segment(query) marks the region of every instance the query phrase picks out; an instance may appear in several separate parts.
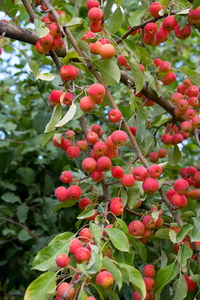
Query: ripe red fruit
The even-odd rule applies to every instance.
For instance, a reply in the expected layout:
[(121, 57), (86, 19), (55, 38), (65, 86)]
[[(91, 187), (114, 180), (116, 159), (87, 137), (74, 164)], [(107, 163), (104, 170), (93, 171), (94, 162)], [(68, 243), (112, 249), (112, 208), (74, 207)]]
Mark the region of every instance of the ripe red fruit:
[(80, 109), (84, 112), (88, 113), (94, 109), (96, 104), (95, 103), (94, 99), (93, 98), (89, 96), (84, 96), (86, 97), (81, 98), (80, 103)]
[(162, 173), (162, 169), (159, 165), (155, 164), (151, 165), (148, 169), (148, 172), (150, 176), (150, 177), (154, 178), (158, 178), (160, 177)]
[(155, 2), (151, 4), (150, 7), (150, 14), (154, 17), (159, 17), (160, 15), (159, 16), (159, 11), (163, 8), (161, 4), (162, 3), (156, 2)]
[(124, 66), (128, 65), (128, 63), (126, 59), (123, 55), (120, 55), (117, 59), (117, 61), (119, 65), (120, 66)]
[(115, 54), (115, 50), (114, 46), (113, 46), (110, 44), (105, 44), (104, 46), (103, 44), (100, 50), (100, 56), (104, 59), (109, 59), (113, 58)]
[(193, 107), (197, 107), (199, 103), (199, 100), (195, 97), (190, 97), (188, 100), (189, 105)]
[(91, 22), (90, 25), (90, 30), (94, 33), (101, 32), (102, 30), (101, 25), (101, 21), (97, 22)]
[(66, 152), (68, 157), (71, 158), (77, 158), (80, 154), (80, 149), (76, 146), (70, 146), (68, 147)]
[(63, 151), (67, 151), (70, 146), (71, 148), (72, 142), (71, 141), (67, 139), (63, 139), (62, 141), (61, 139), (61, 143), (60, 147)]
[(88, 92), (89, 96), (93, 98), (93, 100), (97, 101), (100, 100), (105, 97), (105, 88), (102, 84), (98, 83), (95, 83), (93, 84), (89, 87)]
[(95, 220), (95, 219), (98, 214), (97, 210), (93, 210), (96, 212), (91, 216), (86, 218), (86, 220), (90, 221)]
[(181, 124), (181, 129), (185, 132), (189, 133), (192, 132), (193, 128), (193, 123), (194, 119), (197, 117), (194, 117), (192, 121), (193, 122), (188, 121), (183, 121)]
[(159, 183), (157, 179), (153, 178), (148, 178), (143, 182), (142, 186), (144, 191), (145, 192), (149, 194), (155, 193), (159, 188)]
[(134, 236), (143, 236), (144, 232), (145, 232), (145, 228), (143, 223), (137, 220), (133, 221), (128, 225), (128, 227), (129, 233)]
[(90, 204), (92, 204), (93, 203), (91, 199), (87, 197), (86, 198), (82, 198), (79, 203), (79, 206), (81, 210), (85, 210), (83, 209)]
[(101, 42), (97, 41), (98, 42), (92, 43), (89, 44), (90, 50), (91, 53), (97, 55), (101, 54), (100, 53), (100, 49), (102, 46)]
[(169, 32), (175, 29), (176, 25), (178, 24), (176, 20), (175, 21), (175, 16), (173, 15), (171, 16), (165, 17), (163, 21), (163, 25), (164, 29), (168, 31)]
[(155, 282), (152, 278), (148, 277), (147, 277), (145, 278), (144, 279), (145, 284), (146, 288), (147, 293), (148, 292), (152, 291), (155, 287)]
[(61, 78), (65, 81), (70, 81), (74, 79), (78, 76), (78, 69), (74, 66), (68, 65), (64, 65), (66, 66), (62, 66), (60, 70), (60, 74)]
[(84, 228), (80, 231), (79, 236), (81, 241), (86, 243), (90, 242), (93, 237), (93, 236), (90, 229), (88, 228)]
[(69, 262), (69, 256), (65, 254), (63, 254), (59, 255), (56, 259), (56, 264), (61, 268), (63, 268), (67, 266)]
[(145, 277), (147, 277), (154, 278), (156, 274), (154, 266), (150, 264), (148, 264), (144, 266), (143, 269), (143, 273)]
[(125, 174), (121, 179), (121, 185), (125, 187), (130, 187), (134, 185), (135, 181), (135, 180), (132, 175)]
[(187, 109), (187, 111), (185, 111), (185, 118), (189, 120), (191, 120), (195, 117), (196, 113), (197, 112), (193, 109)]
[(103, 172), (99, 170), (96, 170), (91, 173), (91, 177), (92, 181), (97, 182), (101, 182), (104, 178), (104, 173)]
[(60, 98), (63, 93), (62, 91), (58, 90), (54, 89), (56, 90), (52, 90), (49, 96), (49, 101), (52, 106), (55, 106), (57, 104), (61, 105), (60, 102)]
[(90, 131), (87, 135), (86, 137), (88, 142), (92, 144), (95, 144), (98, 140), (98, 135), (94, 132)]
[(188, 192), (189, 188), (189, 186), (188, 182), (184, 179), (179, 179), (175, 181), (174, 184), (174, 189), (178, 194), (183, 195), (187, 192)]
[(180, 25), (176, 25), (174, 31), (175, 35), (177, 38), (182, 40), (183, 39), (187, 39), (191, 34), (191, 28), (189, 24), (185, 24), (187, 25), (182, 29), (180, 31)]
[(154, 61), (155, 66), (157, 67), (161, 64), (162, 60), (160, 58), (156, 58)]
[(72, 130), (67, 130), (65, 134), (66, 137), (70, 139), (74, 139), (75, 135), (75, 132)]
[(74, 259), (75, 257), (76, 262), (80, 264), (84, 262), (88, 262), (89, 261), (91, 256), (91, 252), (86, 248), (85, 247), (81, 247), (77, 249), (74, 254)]
[(67, 196), (68, 194), (68, 199), (72, 201), (76, 201), (77, 200), (81, 197), (82, 191), (80, 187), (78, 186), (70, 186), (68, 189)]
[(90, 9), (88, 13), (88, 17), (90, 21), (95, 23), (100, 21), (102, 18), (103, 14), (102, 10), (97, 7), (94, 7)]
[(49, 34), (47, 34), (47, 35), (39, 39), (39, 42), (41, 46), (46, 47), (51, 47), (53, 43), (53, 37)]
[(196, 289), (196, 283), (190, 280), (189, 277), (191, 276), (184, 275), (187, 285), (187, 288), (188, 292), (192, 292), (193, 291)]
[(96, 277), (96, 283), (102, 285), (105, 289), (109, 289), (114, 283), (114, 279), (110, 272), (106, 271), (103, 271), (99, 273)]
[(169, 72), (171, 68), (171, 64), (167, 61), (162, 61), (159, 66), (159, 71), (163, 73), (165, 73)]
[(126, 143), (127, 139), (127, 136), (125, 132), (121, 130), (118, 130), (114, 131), (111, 135), (111, 140), (114, 145), (118, 147), (122, 146)]
[(52, 37), (57, 38), (57, 37), (61, 38), (61, 33), (60, 28), (57, 23), (53, 23), (48, 26), (48, 27), (50, 31), (49, 33)]
[(129, 128), (131, 132), (135, 137), (136, 135), (137, 127), (131, 126)]
[(90, 39), (95, 37), (95, 34), (93, 32), (89, 31), (87, 31), (83, 37), (83, 38), (81, 39), (86, 41), (86, 39)]
[(112, 176), (116, 179), (118, 179), (122, 178), (124, 174), (124, 170), (119, 166), (115, 166), (115, 168), (114, 166), (111, 172)]
[(108, 116), (108, 117), (111, 122), (116, 123), (120, 121), (122, 117), (122, 115), (119, 109), (113, 109), (109, 111)]
[(176, 133), (173, 137), (172, 144), (174, 145), (178, 145), (176, 144), (182, 143), (183, 139), (183, 137), (179, 132), (177, 135)]
[[(65, 291), (69, 289), (70, 285), (69, 283), (63, 282), (61, 283), (60, 283), (57, 289), (57, 296), (61, 298), (62, 300), (63, 295), (65, 292)], [(66, 299), (71, 299), (73, 296), (75, 291), (73, 286), (72, 289), (71, 287), (68, 293), (68, 296), (64, 299), (68, 300)]]
[(192, 120), (192, 125), (198, 129), (200, 129), (200, 116), (195, 116)]
[(56, 51), (60, 50), (63, 46), (63, 42), (61, 38), (58, 37), (53, 39), (53, 43), (51, 47), (52, 50)]
[(184, 195), (176, 194), (172, 196), (171, 201), (170, 201), (172, 205), (176, 207), (177, 209), (181, 209), (185, 207), (187, 204), (187, 199)]
[(166, 150), (164, 149), (159, 149), (157, 152), (159, 158), (165, 158), (167, 154)]
[(99, 1), (95, 0), (88, 0), (86, 5), (88, 10), (89, 10), (94, 7), (99, 7), (100, 3), (99, 5)]
[(86, 140), (79, 140), (81, 141), (77, 141), (76, 145), (81, 151), (85, 151), (88, 147), (89, 146)]
[(60, 180), (64, 183), (70, 183), (72, 180), (73, 176), (71, 172), (69, 171), (64, 171), (61, 173)]
[(106, 152), (107, 148), (107, 146), (104, 142), (100, 141), (98, 142), (96, 142), (93, 147), (94, 152), (96, 155), (100, 155), (101, 156)]
[(100, 125), (96, 124), (94, 124), (91, 128), (91, 130), (99, 135), (99, 134), (101, 130), (101, 129)]
[(110, 158), (111, 159), (113, 159), (117, 157), (118, 155), (118, 149), (108, 148), (104, 154), (106, 156)]
[(103, 172), (105, 172), (109, 171), (112, 165), (112, 163), (110, 159), (111, 158), (109, 158), (105, 156), (100, 158), (97, 161), (97, 169)]
[(144, 30), (146, 34), (151, 35), (155, 35), (156, 34), (158, 29), (156, 24), (151, 22), (152, 23), (148, 23), (145, 27)]
[(123, 213), (124, 209), (124, 208), (123, 204), (119, 201), (117, 201), (113, 202), (110, 206), (110, 210), (115, 216), (119, 216)]
[(161, 228), (163, 224), (164, 221), (162, 217), (159, 217), (156, 222), (155, 227), (156, 228)]
[(199, 190), (195, 189), (189, 192), (189, 198), (196, 200), (200, 198), (200, 194)]
[(55, 195), (57, 199), (61, 202), (63, 202), (67, 200), (68, 198), (68, 192), (66, 188), (62, 186), (58, 187), (55, 191)]
[(133, 171), (133, 176), (135, 180), (139, 181), (143, 181), (147, 178), (148, 174), (148, 172), (146, 168), (142, 166), (140, 166), (136, 167)]
[(147, 215), (143, 217), (142, 222), (147, 230), (152, 229), (155, 227), (155, 220), (153, 220), (155, 219), (151, 220), (151, 215)]
[(45, 55), (49, 52), (50, 48), (51, 47), (45, 47), (40, 44), (38, 40), (36, 44), (35, 43), (35, 48), (38, 53), (44, 55)]
[(71, 106), (72, 105), (72, 101), (73, 97), (74, 97), (72, 93), (68, 92), (64, 95), (63, 103), (68, 106)]
[(81, 247), (82, 247), (82, 245), (81, 241), (77, 238), (70, 240), (70, 244), (69, 251), (70, 254), (74, 254), (77, 249)]
[(94, 172), (92, 171), (96, 170), (97, 164), (95, 159), (91, 158), (85, 158), (82, 162), (82, 167), (85, 172)]
[(156, 152), (153, 152), (149, 153), (148, 157), (151, 162), (158, 162), (159, 158), (157, 153)]

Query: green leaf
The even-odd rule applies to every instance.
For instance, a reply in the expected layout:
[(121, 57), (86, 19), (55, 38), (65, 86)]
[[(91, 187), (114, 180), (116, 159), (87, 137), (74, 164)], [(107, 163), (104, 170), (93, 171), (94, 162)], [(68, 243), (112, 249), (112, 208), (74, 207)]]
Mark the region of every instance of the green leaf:
[(20, 223), (24, 223), (26, 220), (28, 215), (29, 207), (25, 204), (27, 203), (23, 203), (19, 205), (17, 209), (17, 216), (20, 222)]
[(127, 49), (133, 54), (136, 60), (140, 61), (140, 53), (138, 52), (136, 43), (132, 40), (128, 39), (124, 39), (126, 40), (123, 40), (124, 45), (125, 43), (126, 49)]
[(149, 85), (152, 90), (155, 91), (158, 96), (160, 95), (157, 89), (155, 78), (148, 72), (147, 71), (143, 71), (145, 72), (143, 73), (145, 78)]
[(92, 222), (90, 222), (90, 227), (92, 234), (94, 238), (94, 240), (96, 240), (99, 244), (101, 237), (101, 230), (100, 226)]
[(80, 300), (87, 300), (88, 298), (86, 293), (82, 290), (79, 295), (77, 299)]
[(67, 200), (63, 202), (56, 206), (51, 213), (51, 215), (52, 215), (59, 210), (63, 208), (70, 207), (74, 206), (76, 203), (76, 201)]
[(190, 280), (196, 282), (196, 283), (200, 283), (200, 274), (193, 274), (195, 275), (191, 275), (189, 278)]
[(90, 274), (96, 274), (100, 269), (102, 265), (102, 257), (98, 252), (98, 247), (94, 245), (91, 245), (91, 249), (92, 249), (91, 253), (91, 257), (89, 262), (87, 266), (87, 272)]
[(98, 284), (94, 284), (90, 283), (91, 286), (96, 289), (98, 293), (101, 300), (105, 300), (106, 296), (106, 290), (103, 286)]
[(175, 283), (173, 287), (174, 287), (174, 293), (175, 291), (173, 298), (173, 300), (181, 300), (185, 299), (185, 298), (187, 294), (187, 284), (185, 279), (183, 275), (180, 272), (180, 276)]
[(77, 219), (83, 219), (93, 216), (95, 213), (95, 209), (94, 211), (93, 207), (89, 207), (89, 208), (84, 209), (84, 211), (80, 213), (77, 217)]
[(18, 236), (19, 240), (24, 242), (32, 238), (33, 238), (31, 234), (27, 231), (27, 230), (23, 229), (19, 231)]
[(65, 57), (63, 59), (63, 65), (68, 65), (69, 61), (70, 60), (75, 58), (79, 58), (79, 56), (77, 52), (75, 51), (69, 51)]
[(176, 241), (177, 243), (182, 241), (184, 238), (193, 227), (192, 224), (191, 224), (187, 223), (189, 224), (184, 224), (181, 228), (179, 233), (177, 234)]
[(39, 37), (40, 38), (45, 37), (49, 32), (48, 26), (47, 28), (44, 23), (45, 22), (43, 22), (38, 18), (34, 19), (34, 21), (35, 29)]
[(132, 76), (133, 76), (136, 88), (136, 93), (138, 93), (142, 90), (143, 86), (143, 75), (140, 67), (138, 63), (135, 59), (131, 58), (129, 62), (130, 68), (131, 66)]
[(27, 53), (26, 54), (25, 50), (20, 50), (20, 51), (26, 59), (30, 68), (33, 72), (33, 74), (34, 72), (36, 79), (39, 74), (40, 74), (39, 69), (37, 62), (29, 59)]
[(128, 233), (128, 228), (126, 224), (122, 219), (118, 218), (117, 217), (115, 222), (120, 226), (118, 227), (124, 231), (122, 232)]
[(16, 195), (13, 193), (7, 192), (9, 193), (4, 193), (1, 197), (1, 199), (8, 203), (13, 203), (11, 204), (16, 203), (21, 203), (21, 201), (20, 197)]
[(107, 232), (110, 239), (113, 245), (118, 249), (124, 252), (128, 252), (130, 248), (128, 240), (125, 234), (121, 230), (113, 228), (105, 228), (104, 230)]
[(54, 293), (54, 292), (56, 288), (56, 273), (52, 272), (47, 272), (41, 275), (29, 285), (25, 293), (24, 300), (34, 300), (38, 299), (42, 300), (45, 295)]
[(122, 11), (120, 7), (118, 7), (111, 16), (108, 21), (108, 22), (105, 23), (105, 26), (107, 31), (112, 33), (116, 33), (118, 31), (122, 24), (123, 18), (123, 16)]
[(190, 69), (187, 66), (183, 66), (178, 70), (187, 76), (193, 85), (195, 85), (199, 86), (200, 84), (200, 75), (196, 72), (195, 71)]
[(174, 145), (174, 146), (168, 154), (169, 161), (172, 166), (176, 166), (179, 162), (181, 159), (181, 151), (180, 151), (178, 146), (176, 145)]
[(178, 259), (179, 263), (182, 267), (186, 266), (187, 262), (187, 260), (191, 258), (193, 254), (193, 250), (187, 245), (183, 243), (182, 245), (181, 243), (181, 247), (180, 250), (178, 254)]
[(56, 236), (49, 244), (49, 245), (40, 251), (35, 258), (33, 264), (33, 269), (36, 269), (41, 271), (45, 271), (49, 269), (51, 267), (56, 264), (55, 261), (57, 257), (61, 254), (66, 253), (68, 250), (70, 245), (70, 241), (73, 237), (73, 233), (69, 232), (65, 232)]
[(124, 206), (125, 207), (127, 203), (127, 190), (126, 192), (125, 188), (122, 187), (121, 189), (121, 193), (122, 203)]
[(143, 107), (139, 106), (137, 106), (137, 111), (136, 115), (137, 119), (137, 137), (139, 140), (141, 144), (145, 138), (146, 134), (146, 130), (145, 130), (147, 122), (148, 116), (146, 111)]
[(162, 292), (161, 291), (164, 287), (165, 286), (172, 280), (173, 280), (176, 275), (176, 265), (173, 263), (161, 269), (157, 272), (156, 279), (156, 293)]
[(58, 105), (54, 107), (52, 115), (50, 120), (46, 126), (45, 129), (44, 133), (48, 133), (55, 130), (56, 127), (55, 126), (60, 120), (62, 116), (62, 109), (60, 105)]
[(200, 241), (200, 229), (199, 231), (200, 225), (200, 219), (196, 217), (195, 217), (193, 218), (192, 218), (194, 222), (194, 226), (192, 231), (190, 235), (191, 241), (192, 242), (196, 241)]
[(147, 259), (147, 251), (144, 245), (136, 238), (130, 234), (127, 234), (128, 239), (130, 243), (131, 243), (133, 247), (137, 252), (144, 264)]
[(55, 77), (53, 74), (49, 73), (41, 73), (43, 74), (38, 74), (36, 78), (36, 79), (40, 79), (46, 81), (52, 81)]
[(156, 239), (157, 238), (164, 239), (170, 239), (169, 234), (169, 228), (162, 228), (158, 230), (157, 230), (155, 234)]
[(65, 25), (72, 31), (76, 29), (78, 27), (83, 27), (83, 26), (85, 22), (83, 18), (76, 17), (72, 19), (70, 19), (72, 20)]
[(137, 180), (133, 186), (128, 188), (127, 191), (127, 204), (128, 208), (133, 209), (138, 203), (140, 199), (140, 195), (141, 195), (140, 189), (138, 185)]
[(102, 77), (106, 84), (112, 86), (118, 83), (119, 83), (121, 75), (120, 74), (120, 70), (116, 63), (112, 60), (104, 60), (100, 61), (93, 61), (93, 66), (98, 69)]
[(144, 281), (141, 274), (138, 270), (131, 266), (126, 264), (120, 264), (120, 266), (121, 268), (126, 270), (126, 274), (128, 275), (129, 279), (129, 280), (137, 291), (138, 291), (141, 297), (144, 298), (146, 297), (146, 289)]
[(107, 292), (110, 299), (111, 300), (120, 300), (120, 299), (117, 293), (114, 291), (110, 289), (107, 291)]
[(104, 9), (104, 19), (107, 20), (110, 15), (112, 7), (113, 6), (114, 0), (109, 0), (111, 1), (106, 1), (106, 3)]
[(131, 12), (129, 17), (128, 20), (128, 21), (131, 26), (131, 27), (139, 25), (141, 23), (141, 19), (145, 12), (145, 10), (138, 10)]
[(65, 125), (71, 120), (72, 120), (76, 112), (76, 106), (73, 102), (69, 109), (65, 115), (55, 126), (56, 127), (61, 127)]
[(120, 290), (122, 286), (122, 274), (115, 264), (106, 256), (104, 256), (102, 264), (102, 268), (104, 268), (109, 272), (111, 273)]
[(55, 133), (56, 132), (51, 132), (47, 134), (43, 137), (42, 144), (43, 149), (51, 140), (52, 142), (52, 138)]
[(192, 8), (195, 9), (199, 6), (200, 6), (200, 0), (195, 0), (192, 4)]

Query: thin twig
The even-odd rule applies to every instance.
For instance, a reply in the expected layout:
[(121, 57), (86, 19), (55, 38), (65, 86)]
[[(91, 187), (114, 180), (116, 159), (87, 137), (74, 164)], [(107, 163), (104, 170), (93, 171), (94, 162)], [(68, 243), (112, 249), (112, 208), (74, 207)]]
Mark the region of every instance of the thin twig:
[(30, 230), (25, 226), (20, 223), (17, 222), (12, 220), (0, 217), (0, 219), (6, 222), (8, 222), (18, 225), (23, 228), (28, 232), (35, 238), (37, 239), (42, 246), (42, 247), (46, 247), (45, 246), (42, 241), (37, 237), (39, 236), (37, 236)]

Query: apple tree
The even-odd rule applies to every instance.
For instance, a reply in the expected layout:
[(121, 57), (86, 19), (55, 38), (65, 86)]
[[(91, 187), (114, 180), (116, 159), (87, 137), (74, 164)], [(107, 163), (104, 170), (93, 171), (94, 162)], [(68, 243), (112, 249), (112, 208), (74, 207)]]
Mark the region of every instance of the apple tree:
[[(29, 135), (29, 149), (23, 148), (24, 153), (33, 151), (36, 142), (44, 157), (47, 151), (52, 151), (45, 163), (47, 169), (55, 161), (56, 172), (45, 173), (37, 171), (37, 175), (48, 187), (49, 196), (37, 203), (50, 215), (45, 220), (47, 231), (64, 211), (66, 222), (59, 223), (56, 234), (51, 232), (52, 238), (40, 240), (33, 232), (28, 232), (38, 240), (42, 249), (38, 249), (32, 267), (36, 276), (26, 289), (24, 300), (39, 299), (91, 299), (199, 299), (200, 263), (199, 203), (200, 195), (200, 158), (199, 154), (200, 140), (199, 90), (200, 82), (198, 60), (200, 23), (200, 1), (173, 1), (97, 0), (54, 1), (2, 0), (0, 4), (1, 9), (8, 17), (0, 22), (0, 53), (17, 53), (20, 62), (18, 67), (25, 70), (26, 83), (19, 75), (17, 82), (21, 88), (22, 100), (15, 99), (15, 116), (20, 122), (22, 109), (20, 103), (25, 103), (27, 94), (29, 112), (32, 116), (40, 138), (35, 133), (33, 143)], [(20, 198), (6, 190), (1, 199), (9, 204), (19, 202), (21, 211), (28, 210), (30, 203), (20, 203)], [(26, 167), (20, 167), (17, 172), (27, 184), (36, 176), (26, 161)], [(6, 132), (4, 142), (24, 144), (19, 133), (12, 128)], [(6, 155), (11, 161), (13, 153), (9, 156), (6, 149), (3, 162), (4, 172), (8, 169)], [(33, 125), (31, 122), (23, 127), (26, 135)], [(15, 221), (1, 217), (2, 221), (20, 225)], [(7, 107), (13, 106), (8, 102), (3, 109), (3, 114), (8, 113)], [(22, 226), (21, 241), (27, 229)], [(39, 165), (38, 151), (34, 161)], [(26, 124), (26, 113), (22, 118)], [(12, 141), (8, 138), (12, 130)], [(6, 96), (6, 88), (1, 93)], [(9, 206), (2, 212), (7, 213)], [(29, 192), (34, 193), (32, 186)]]

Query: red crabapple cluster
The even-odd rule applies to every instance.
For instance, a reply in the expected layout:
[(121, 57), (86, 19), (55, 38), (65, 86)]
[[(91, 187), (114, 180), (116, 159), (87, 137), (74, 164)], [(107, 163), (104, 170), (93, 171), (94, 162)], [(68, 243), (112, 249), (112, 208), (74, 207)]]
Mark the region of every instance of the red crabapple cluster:
[(155, 63), (157, 73), (162, 77), (161, 80), (163, 84), (164, 85), (168, 85), (172, 83), (176, 80), (176, 76), (172, 69), (171, 68), (171, 64), (167, 61), (162, 61), (160, 58), (156, 58), (154, 61), (154, 65)]
[(162, 148), (160, 149), (156, 152), (150, 152), (148, 156), (149, 161), (155, 163), (159, 161), (159, 159), (165, 158), (167, 154), (167, 151), (164, 149)]
[[(155, 287), (155, 282), (153, 278), (157, 275), (156, 274), (154, 266), (150, 264), (143, 266), (143, 272), (145, 285), (147, 294), (145, 299), (148, 300), (152, 300), (154, 299), (154, 295), (153, 290)], [(133, 295), (133, 300), (142, 300), (142, 299), (138, 292), (136, 290)]]
[[(195, 26), (197, 26), (200, 19), (199, 12), (199, 8), (195, 9), (197, 10), (190, 10), (188, 17), (188, 22), (183, 29), (180, 29), (180, 26), (175, 19), (175, 16), (173, 15), (168, 16), (164, 18), (163, 22), (158, 29), (157, 24), (152, 22), (147, 24), (144, 29), (145, 33), (144, 38), (144, 43), (151, 46), (156, 46), (161, 44), (162, 43), (166, 42), (169, 37), (170, 32), (174, 31), (175, 36), (179, 39), (187, 39), (191, 34), (191, 29), (190, 25)], [(151, 4), (150, 9), (150, 13), (154, 18), (160, 17), (160, 16), (165, 8), (159, 2), (155, 2)], [(198, 15), (198, 21), (193, 18), (195, 17), (196, 19)]]
[[(61, 49), (63, 45), (63, 42), (61, 38), (61, 33), (60, 28), (56, 22), (56, 21), (50, 13), (48, 13), (48, 16), (43, 17), (42, 20), (48, 28), (49, 29), (49, 33), (45, 36), (39, 39), (40, 40), (36, 43), (35, 48), (37, 52), (43, 55), (46, 55), (50, 50), (54, 50), (57, 51)], [(41, 2), (42, 10), (46, 12), (46, 8), (43, 2)], [(61, 17), (61, 15), (65, 15), (65, 12), (61, 11), (58, 11), (58, 13)], [(36, 0), (36, 4), (39, 4), (40, 1)]]

